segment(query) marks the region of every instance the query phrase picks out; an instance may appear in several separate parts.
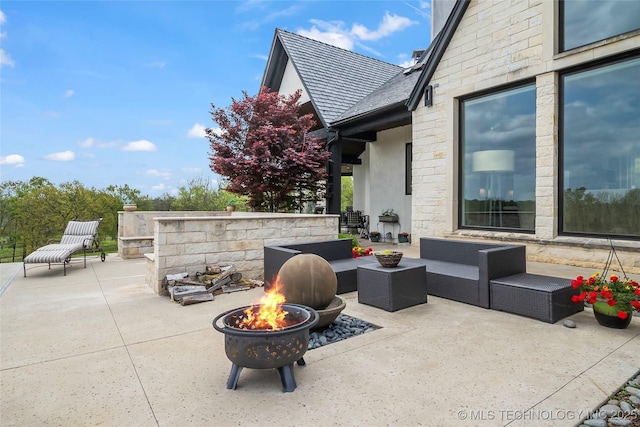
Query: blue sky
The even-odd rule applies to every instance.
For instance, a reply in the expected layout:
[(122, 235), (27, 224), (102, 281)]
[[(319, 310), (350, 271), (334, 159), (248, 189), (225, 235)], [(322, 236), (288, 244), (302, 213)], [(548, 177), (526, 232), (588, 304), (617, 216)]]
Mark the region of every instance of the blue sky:
[(173, 192), (193, 178), (219, 179), (209, 168), (210, 147), (202, 129), (215, 126), (210, 114), (211, 104), (223, 108), (242, 97), (242, 90), (254, 96), (258, 91), (276, 28), (280, 28), (395, 64), (408, 64), (413, 50), (426, 47), (430, 40), (430, 1), (73, 1), (3, 1), (0, 5), (0, 181), (16, 180), (27, 181), (34, 176), (42, 176), (57, 184), (78, 180), (86, 186), (102, 189), (110, 185), (128, 185), (152, 197)]

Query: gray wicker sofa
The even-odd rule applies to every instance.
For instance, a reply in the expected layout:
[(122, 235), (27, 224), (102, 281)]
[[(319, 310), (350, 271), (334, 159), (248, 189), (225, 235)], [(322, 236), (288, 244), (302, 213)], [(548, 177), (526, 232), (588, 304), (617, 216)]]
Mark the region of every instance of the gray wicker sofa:
[(427, 238), (420, 238), (420, 262), (426, 264), (427, 276), (427, 294), (432, 295), (486, 308), (490, 308), (490, 280), (526, 272), (526, 245), (505, 245), (447, 239)]
[(270, 289), (273, 280), (277, 275), (282, 265), (289, 259), (296, 255), (309, 253), (318, 255), (327, 260), (336, 274), (338, 284), (336, 293), (340, 294), (357, 290), (357, 265), (364, 263), (375, 262), (376, 258), (371, 256), (356, 258), (352, 257), (352, 239), (337, 239), (332, 240), (264, 247), (264, 271), (265, 289)]

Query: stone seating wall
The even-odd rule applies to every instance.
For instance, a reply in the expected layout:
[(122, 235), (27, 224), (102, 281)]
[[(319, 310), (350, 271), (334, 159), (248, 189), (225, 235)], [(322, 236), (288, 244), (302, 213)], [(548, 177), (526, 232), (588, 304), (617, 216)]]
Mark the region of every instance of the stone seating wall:
[(157, 294), (166, 294), (163, 283), (166, 275), (186, 272), (195, 279), (196, 272), (201, 272), (209, 265), (233, 264), (245, 279), (263, 280), (263, 270), (264, 246), (319, 241), (337, 238), (339, 225), (339, 215), (264, 213), (224, 212), (203, 216), (201, 211), (199, 216), (166, 217), (157, 216), (152, 219), (154, 225), (153, 240), (153, 250), (142, 255), (147, 258), (146, 282)]

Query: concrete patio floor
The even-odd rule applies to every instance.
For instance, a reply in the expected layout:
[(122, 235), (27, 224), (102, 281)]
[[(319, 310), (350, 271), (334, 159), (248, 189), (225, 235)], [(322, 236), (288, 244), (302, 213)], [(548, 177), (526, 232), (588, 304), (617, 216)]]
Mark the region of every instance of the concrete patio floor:
[[(144, 282), (145, 266), (144, 260), (123, 260), (111, 254), (104, 263), (92, 257), (85, 269), (77, 263), (63, 277), (61, 266), (33, 268), (24, 279), (20, 263), (0, 264), (2, 293), (0, 299), (0, 426), (60, 425), (153, 426), (213, 425), (310, 426), (571, 426), (600, 404), (640, 369), (640, 319), (635, 318), (627, 330), (606, 329), (597, 324), (590, 309), (569, 317), (578, 324), (575, 329), (500, 312), (429, 296), (428, 303), (392, 313), (357, 303), (357, 292), (346, 294), (347, 306), (344, 313), (376, 324), (382, 329), (306, 352), (306, 367), (295, 366), (296, 391), (284, 394), (276, 370), (243, 370), (236, 390), (225, 389), (231, 366), (224, 353), (224, 336), (212, 328), (211, 321), (220, 312), (258, 302), (262, 288), (216, 296), (214, 301), (183, 307), (155, 294)], [(568, 266), (529, 263), (528, 272), (571, 278), (592, 272)], [(402, 246), (405, 256), (418, 257), (417, 247)]]

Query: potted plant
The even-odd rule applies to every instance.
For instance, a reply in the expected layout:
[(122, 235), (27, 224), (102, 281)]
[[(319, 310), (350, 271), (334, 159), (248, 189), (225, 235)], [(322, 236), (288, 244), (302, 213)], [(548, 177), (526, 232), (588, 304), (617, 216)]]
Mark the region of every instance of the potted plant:
[(370, 248), (364, 248), (357, 246), (352, 248), (352, 258), (358, 258), (364, 256), (368, 256), (372, 254), (373, 253), (373, 249), (369, 247)]
[(125, 201), (123, 208), (125, 212), (133, 212), (137, 210), (137, 206), (136, 202), (130, 201)]
[(624, 280), (612, 273), (608, 278), (603, 274), (598, 272), (585, 279), (582, 275), (572, 281), (572, 287), (581, 291), (579, 295), (572, 296), (572, 302), (580, 304), (588, 303), (592, 305), (594, 315), (599, 324), (603, 326), (621, 329), (627, 328), (631, 321), (633, 311), (640, 311), (640, 285), (625, 276)]
[(227, 211), (230, 212), (234, 211), (235, 209), (235, 201), (236, 200), (232, 199), (231, 200), (230, 199), (226, 208)]
[(398, 234), (398, 242), (401, 243), (408, 243), (409, 241), (409, 236), (407, 232), (403, 231)]
[(379, 222), (398, 222), (398, 214), (394, 212), (394, 209), (385, 209), (381, 214), (379, 217)]
[(369, 233), (370, 241), (373, 242), (379, 242), (380, 240), (380, 233), (377, 231), (370, 231)]

